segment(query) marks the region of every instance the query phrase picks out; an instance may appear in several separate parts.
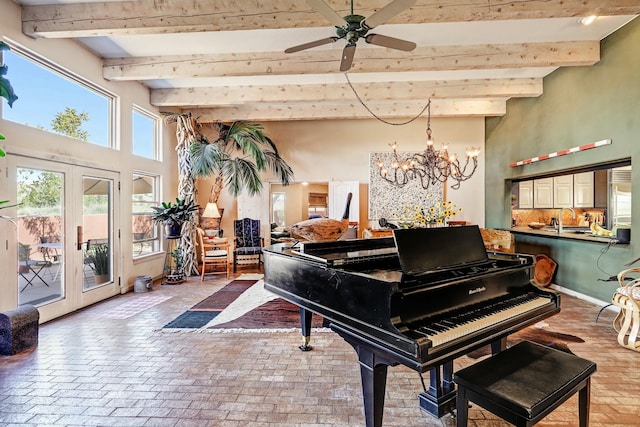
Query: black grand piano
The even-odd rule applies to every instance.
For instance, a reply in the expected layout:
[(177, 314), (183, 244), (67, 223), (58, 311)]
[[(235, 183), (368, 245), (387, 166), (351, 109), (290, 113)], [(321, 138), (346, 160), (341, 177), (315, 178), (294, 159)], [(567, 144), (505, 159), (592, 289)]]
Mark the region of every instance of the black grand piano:
[(535, 258), (530, 255), (486, 252), (478, 226), (394, 230), (394, 237), (326, 242), (311, 242), (288, 245), (278, 244), (264, 249), (264, 288), (301, 307), (303, 350), (309, 350), (311, 315), (317, 313), (357, 351), (360, 365), (366, 422), (367, 427), (382, 425), (387, 367), (402, 364), (421, 373), (430, 372), (429, 386), (419, 396), (420, 408), (438, 418), (455, 407), (455, 386), (452, 381), (454, 359), (489, 343), (494, 353), (504, 349), (508, 335), (560, 311), (560, 297), (556, 292), (534, 286), (530, 281)]

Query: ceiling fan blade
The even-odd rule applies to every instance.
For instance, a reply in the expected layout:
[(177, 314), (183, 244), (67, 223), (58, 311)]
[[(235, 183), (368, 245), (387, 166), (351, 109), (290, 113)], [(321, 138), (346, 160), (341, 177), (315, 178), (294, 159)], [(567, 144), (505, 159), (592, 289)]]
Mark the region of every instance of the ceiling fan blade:
[(336, 27), (340, 27), (344, 26), (346, 21), (340, 16), (329, 6), (322, 0), (306, 0), (307, 4), (310, 6)]
[(306, 43), (288, 48), (283, 52), (287, 53), (292, 53), (312, 48), (326, 44), (332, 43), (340, 39), (338, 37), (330, 37), (318, 40)]
[(355, 52), (356, 46), (355, 44), (348, 44), (343, 50), (342, 58), (340, 66), (340, 71), (345, 72), (350, 69), (352, 65)]
[(417, 47), (416, 43), (392, 37), (376, 34), (370, 34), (365, 37), (365, 41), (368, 43), (384, 47), (405, 51), (411, 51)]
[(385, 22), (394, 16), (402, 12), (410, 7), (416, 3), (416, 0), (394, 0), (364, 20), (363, 24), (370, 29), (375, 27)]

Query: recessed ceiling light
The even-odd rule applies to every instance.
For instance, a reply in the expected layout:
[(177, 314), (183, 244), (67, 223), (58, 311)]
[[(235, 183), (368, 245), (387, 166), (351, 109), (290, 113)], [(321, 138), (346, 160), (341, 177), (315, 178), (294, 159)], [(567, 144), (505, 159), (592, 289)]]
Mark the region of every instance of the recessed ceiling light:
[(597, 16), (596, 15), (592, 15), (590, 16), (581, 18), (579, 21), (582, 25), (587, 26), (593, 23), (597, 18)]

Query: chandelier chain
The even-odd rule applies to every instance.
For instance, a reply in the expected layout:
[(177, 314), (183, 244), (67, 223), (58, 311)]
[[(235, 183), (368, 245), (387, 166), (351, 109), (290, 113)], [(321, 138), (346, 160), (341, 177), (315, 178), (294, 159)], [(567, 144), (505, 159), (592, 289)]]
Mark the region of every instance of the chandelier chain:
[(388, 121), (385, 119), (380, 117), (368, 107), (365, 103), (361, 98), (352, 84), (347, 73), (344, 73), (348, 84), (357, 99), (360, 103), (374, 118), (383, 123), (394, 126), (402, 126), (411, 123), (421, 117), (424, 112), (430, 107), (431, 100), (429, 99), (427, 103), (418, 114), (414, 117), (404, 122), (396, 123)]

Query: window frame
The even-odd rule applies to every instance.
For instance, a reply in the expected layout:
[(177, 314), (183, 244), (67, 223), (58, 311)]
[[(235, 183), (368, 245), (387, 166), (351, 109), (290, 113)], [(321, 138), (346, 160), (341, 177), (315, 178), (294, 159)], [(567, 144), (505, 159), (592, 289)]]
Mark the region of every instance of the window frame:
[[(138, 105), (134, 104), (132, 108), (131, 119), (131, 151), (134, 156), (145, 158), (158, 161), (162, 161), (161, 139), (162, 131), (162, 123), (160, 117), (156, 114)], [(152, 122), (152, 136), (151, 149), (152, 153), (150, 157), (135, 153), (135, 118), (136, 114), (148, 119)]]
[[(161, 177), (159, 174), (137, 170), (134, 170), (132, 174), (132, 197), (131, 202), (132, 209), (131, 213), (132, 217), (131, 230), (132, 257), (134, 260), (144, 258), (162, 252), (162, 236), (160, 224), (155, 224), (152, 220), (149, 229), (152, 233), (151, 237), (146, 237), (139, 239), (135, 238), (137, 233), (135, 228), (133, 222), (137, 214), (134, 204), (142, 202), (134, 199), (136, 195), (135, 186), (135, 180), (138, 178), (149, 178), (153, 180), (153, 187), (152, 191), (153, 197), (153, 201), (143, 202), (149, 204), (149, 206), (160, 206), (161, 188)], [(147, 242), (151, 244), (151, 250), (144, 252), (144, 246)], [(150, 210), (142, 213), (150, 216), (153, 212)], [(140, 194), (147, 194), (145, 193), (137, 193)]]
[[(119, 149), (119, 142), (116, 129), (118, 122), (119, 96), (72, 71), (13, 41), (6, 38), (2, 40), (10, 47), (10, 52), (0, 52), (1, 63), (5, 65), (5, 57), (7, 53), (15, 55), (56, 76), (80, 87), (98, 96), (102, 97), (107, 101), (106, 146), (90, 140), (84, 141), (80, 139), (72, 138), (82, 142), (89, 143), (97, 146), (117, 150)], [(57, 132), (26, 123), (15, 121), (4, 117), (4, 111), (0, 105), (0, 118), (25, 126), (36, 128), (55, 135), (62, 135)], [(61, 104), (60, 108), (66, 107)]]

